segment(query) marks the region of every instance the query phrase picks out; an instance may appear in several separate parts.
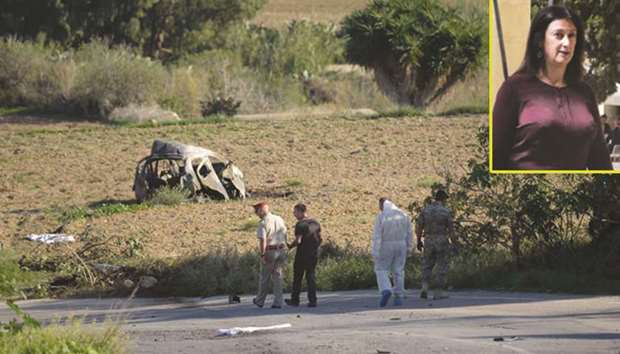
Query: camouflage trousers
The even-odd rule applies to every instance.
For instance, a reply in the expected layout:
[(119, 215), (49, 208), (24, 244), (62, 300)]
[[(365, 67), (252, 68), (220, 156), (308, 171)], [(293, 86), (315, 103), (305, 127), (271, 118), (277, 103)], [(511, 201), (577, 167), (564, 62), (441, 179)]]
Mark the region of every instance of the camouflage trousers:
[(445, 278), (448, 270), (449, 262), (449, 243), (447, 237), (442, 235), (429, 235), (424, 237), (424, 244), (422, 266), (422, 281), (428, 283), (430, 282), (432, 275), (433, 267), (436, 271), (437, 287), (444, 288), (446, 284)]

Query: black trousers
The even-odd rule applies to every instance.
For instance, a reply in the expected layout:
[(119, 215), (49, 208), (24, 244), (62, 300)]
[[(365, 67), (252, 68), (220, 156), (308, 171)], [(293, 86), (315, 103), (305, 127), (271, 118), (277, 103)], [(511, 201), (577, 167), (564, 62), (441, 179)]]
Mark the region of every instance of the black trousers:
[(291, 300), (299, 304), (302, 280), (305, 273), (307, 283), (307, 291), (308, 299), (310, 303), (316, 304), (317, 300), (316, 293), (316, 280), (315, 271), (317, 260), (305, 260), (296, 258), (293, 267), (294, 272), (293, 287), (291, 296)]

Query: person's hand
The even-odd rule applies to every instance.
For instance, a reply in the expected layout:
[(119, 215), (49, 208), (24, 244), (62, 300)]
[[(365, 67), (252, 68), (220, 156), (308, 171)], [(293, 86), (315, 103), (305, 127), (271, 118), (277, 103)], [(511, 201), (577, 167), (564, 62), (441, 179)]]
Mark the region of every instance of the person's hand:
[(262, 254), (261, 257), (261, 261), (264, 265), (265, 264), (267, 263), (265, 254)]
[(418, 242), (417, 240), (417, 244), (416, 247), (419, 252), (422, 252), (424, 247), (424, 245), (422, 241), (420, 239)]

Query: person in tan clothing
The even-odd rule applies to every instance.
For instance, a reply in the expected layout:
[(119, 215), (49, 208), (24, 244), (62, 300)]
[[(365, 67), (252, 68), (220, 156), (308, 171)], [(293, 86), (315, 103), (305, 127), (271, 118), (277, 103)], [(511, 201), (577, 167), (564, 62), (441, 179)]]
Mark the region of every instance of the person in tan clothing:
[(264, 305), (271, 280), (273, 283), (273, 290), (274, 298), (271, 308), (281, 308), (283, 300), (283, 269), (287, 261), (287, 251), (286, 247), (287, 235), (287, 230), (283, 219), (279, 216), (272, 214), (267, 203), (262, 202), (253, 206), (256, 215), (261, 219), (257, 231), (258, 245), (261, 258), (258, 295), (253, 299), (253, 303), (261, 309)]

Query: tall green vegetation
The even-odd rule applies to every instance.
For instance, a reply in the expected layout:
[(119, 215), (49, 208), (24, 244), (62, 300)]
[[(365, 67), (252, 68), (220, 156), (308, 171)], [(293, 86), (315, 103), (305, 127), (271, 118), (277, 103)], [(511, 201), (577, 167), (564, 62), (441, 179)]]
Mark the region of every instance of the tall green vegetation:
[[(528, 263), (548, 269), (556, 268), (568, 259), (587, 259), (587, 271), (616, 279), (620, 261), (620, 238), (620, 212), (617, 208), (620, 203), (620, 176), (614, 175), (582, 176), (508, 175), (489, 174), (488, 166), (488, 129), (482, 126), (478, 134), (478, 151), (476, 156), (469, 161), (467, 174), (460, 178), (453, 178), (448, 172), (444, 176), (445, 180), (443, 186), (436, 184), (434, 188), (444, 187), (450, 191), (449, 204), (455, 212), (455, 224), (462, 243), (462, 249), (473, 254), (481, 254), (490, 250), (502, 249), (512, 254), (511, 264), (518, 270), (528, 269)], [(423, 206), (419, 203), (413, 203), (410, 207), (415, 215)]]
[(386, 93), (401, 104), (411, 104), (419, 107), (428, 105), (442, 95), (453, 85), (484, 60), (486, 49), (484, 45), (488, 26), (485, 13), (479, 12), (472, 12), (469, 18), (463, 18), (457, 9), (444, 6), (434, 0), (374, 0), (366, 9), (357, 11), (343, 21), (343, 30), (346, 40), (346, 54), (349, 61), (374, 69), (377, 82)]
[(336, 30), (334, 25), (314, 24), (304, 21), (292, 21), (284, 31), (265, 27), (251, 26), (240, 37), (243, 39), (239, 42), (238, 47), (247, 66), (264, 71), (268, 76), (295, 75), (300, 75), (305, 71), (314, 74), (319, 73), (328, 65), (343, 59), (343, 49), (342, 41), (335, 36)]
[[(585, 48), (588, 61), (586, 79), (594, 91), (599, 101), (604, 99), (611, 93), (616, 92), (616, 83), (620, 82), (620, 2), (616, 1), (565, 0), (555, 2), (566, 6), (575, 11), (582, 19), (584, 23), (586, 39)], [(548, 0), (532, 0), (532, 13), (535, 14), (548, 4)]]
[(124, 44), (140, 48), (144, 55), (157, 58), (167, 58), (181, 53), (212, 49), (212, 44), (223, 29), (253, 17), (264, 4), (265, 0), (87, 0), (35, 0), (31, 1), (11, 0), (0, 0), (0, 36), (15, 35), (23, 39), (40, 39), (46, 41), (52, 41), (75, 47), (98, 38), (105, 38), (115, 44)]

